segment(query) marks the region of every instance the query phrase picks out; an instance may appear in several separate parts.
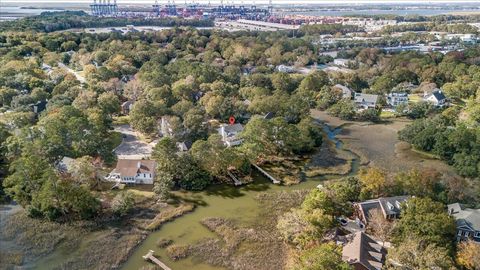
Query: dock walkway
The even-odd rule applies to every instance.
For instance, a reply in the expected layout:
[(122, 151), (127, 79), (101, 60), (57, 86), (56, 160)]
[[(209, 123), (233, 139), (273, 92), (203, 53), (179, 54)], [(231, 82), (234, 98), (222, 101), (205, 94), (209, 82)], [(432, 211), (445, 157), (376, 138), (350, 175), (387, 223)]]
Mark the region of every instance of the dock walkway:
[(267, 172), (258, 166), (256, 164), (252, 163), (252, 166), (255, 168), (265, 176), (271, 180), (274, 184), (281, 184), (281, 181), (278, 180), (271, 175)]
[(227, 171), (227, 174), (231, 177), (233, 181), (235, 186), (239, 186), (243, 184), (242, 182), (229, 171)]
[(150, 250), (147, 254), (142, 257), (146, 260), (149, 260), (154, 263), (160, 267), (165, 270), (173, 270), (170, 268), (153, 255), (154, 251), (152, 250)]

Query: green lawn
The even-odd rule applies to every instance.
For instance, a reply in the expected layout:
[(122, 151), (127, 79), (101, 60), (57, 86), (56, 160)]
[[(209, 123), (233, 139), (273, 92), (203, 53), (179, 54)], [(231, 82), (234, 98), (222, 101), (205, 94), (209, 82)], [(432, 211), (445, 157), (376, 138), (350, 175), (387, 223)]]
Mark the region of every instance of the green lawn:
[(129, 123), (129, 116), (117, 116), (113, 117), (113, 125), (124, 125)]
[(395, 117), (395, 113), (390, 111), (383, 111), (383, 109), (380, 115), (381, 118), (391, 118)]
[(420, 95), (416, 94), (412, 94), (408, 96), (410, 104), (411, 103), (417, 103), (423, 100), (423, 99)]

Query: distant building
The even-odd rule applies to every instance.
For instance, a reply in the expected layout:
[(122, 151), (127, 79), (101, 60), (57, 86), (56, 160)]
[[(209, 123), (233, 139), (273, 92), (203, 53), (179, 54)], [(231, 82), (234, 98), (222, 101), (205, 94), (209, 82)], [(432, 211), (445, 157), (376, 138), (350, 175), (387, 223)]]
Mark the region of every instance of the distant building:
[(172, 137), (173, 135), (173, 130), (170, 123), (170, 116), (162, 116), (161, 120), (160, 121), (160, 132), (162, 136), (167, 137)]
[(358, 232), (346, 236), (347, 241), (342, 250), (342, 260), (350, 264), (356, 270), (381, 270), (385, 261), (386, 256), (387, 252), (385, 248), (370, 237), (366, 234), (362, 232)]
[(263, 117), (263, 119), (268, 120), (273, 119), (275, 117), (275, 113), (271, 112), (266, 113)]
[(335, 65), (343, 67), (348, 67), (353, 61), (354, 60), (346, 59), (342, 59), (338, 58), (340, 59), (334, 59), (334, 65)]
[(354, 101), (357, 106), (357, 107), (365, 109), (372, 108), (376, 108), (378, 100), (378, 95), (369, 94), (359, 93), (355, 93), (354, 100)]
[(75, 165), (75, 159), (68, 157), (63, 157), (58, 163), (55, 167), (59, 173), (69, 173)]
[(44, 71), (49, 75), (51, 74), (53, 70), (51, 66), (47, 64), (43, 63), (42, 62), (41, 69)]
[(408, 104), (409, 100), (408, 95), (407, 93), (391, 93), (387, 95), (387, 104), (393, 107), (397, 107), (399, 105), (404, 104)]
[(453, 216), (456, 220), (457, 232), (457, 240), (460, 241), (464, 240), (471, 239), (476, 242), (480, 242), (480, 209), (474, 209), (466, 208), (462, 205), (458, 203), (448, 205), (448, 210), (449, 214)]
[(222, 124), (220, 128), (217, 129), (218, 133), (222, 136), (222, 140), (226, 146), (230, 147), (240, 145), (243, 141), (244, 140), (239, 137), (239, 134), (244, 130), (243, 125), (242, 125), (238, 123), (232, 125)]
[(342, 98), (349, 99), (353, 98), (352, 97), (352, 90), (346, 86), (339, 84), (337, 84), (332, 87), (340, 89), (342, 92)]
[(181, 142), (177, 142), (176, 145), (178, 149), (179, 152), (184, 152), (188, 151), (191, 147), (192, 146), (192, 142), (188, 141), (183, 141)]
[(432, 93), (424, 93), (424, 101), (428, 102), (437, 107), (442, 107), (448, 105), (446, 96), (444, 95), (443, 91), (439, 89), (435, 89)]
[(45, 110), (48, 103), (48, 101), (44, 100), (43, 101), (39, 101), (35, 103), (30, 105), (31, 109), (35, 114), (39, 114)]
[(295, 72), (295, 68), (291, 66), (281, 65), (280, 65), (276, 67), (276, 70), (280, 72), (287, 73), (293, 73)]
[(123, 183), (128, 184), (153, 184), (153, 180), (155, 176), (155, 169), (156, 165), (155, 161), (151, 160), (122, 159), (119, 159), (117, 163), (116, 168), (109, 174), (104, 179), (108, 181)]
[(128, 115), (129, 114), (133, 107), (134, 101), (128, 100), (130, 101), (126, 101), (121, 104), (121, 108), (122, 112), (124, 115)]
[(395, 197), (387, 197), (369, 200), (361, 202), (354, 203), (355, 214), (359, 220), (363, 222), (363, 224), (367, 224), (371, 214), (373, 210), (380, 210), (383, 215), (386, 219), (395, 219), (400, 216), (401, 208), (401, 204), (407, 201), (411, 196), (397, 196)]

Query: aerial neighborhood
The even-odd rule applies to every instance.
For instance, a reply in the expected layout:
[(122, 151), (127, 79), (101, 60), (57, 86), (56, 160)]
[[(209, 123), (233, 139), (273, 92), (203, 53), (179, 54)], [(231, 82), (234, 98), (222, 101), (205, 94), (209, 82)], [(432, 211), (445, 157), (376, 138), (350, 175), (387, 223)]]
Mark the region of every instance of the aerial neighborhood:
[(0, 269), (148, 269), (371, 270), (452, 270), (479, 270), (480, 266), (480, 19), (477, 3), (438, 1), (425, 3), (365, 0), (360, 3), (314, 3), (300, 4), (254, 3), (144, 2), (98, 1), (75, 3), (0, 3), (0, 248)]

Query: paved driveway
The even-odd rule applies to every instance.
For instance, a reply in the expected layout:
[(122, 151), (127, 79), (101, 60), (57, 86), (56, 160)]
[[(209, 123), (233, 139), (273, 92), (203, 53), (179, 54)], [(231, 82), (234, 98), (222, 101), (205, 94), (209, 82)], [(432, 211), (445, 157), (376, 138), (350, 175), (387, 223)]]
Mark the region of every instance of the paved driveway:
[(136, 159), (149, 158), (152, 152), (152, 150), (155, 145), (157, 141), (155, 141), (148, 143), (141, 141), (137, 135), (137, 132), (132, 129), (129, 125), (115, 126), (115, 131), (122, 133), (123, 137), (123, 141), (114, 151), (118, 158), (123, 159)]

